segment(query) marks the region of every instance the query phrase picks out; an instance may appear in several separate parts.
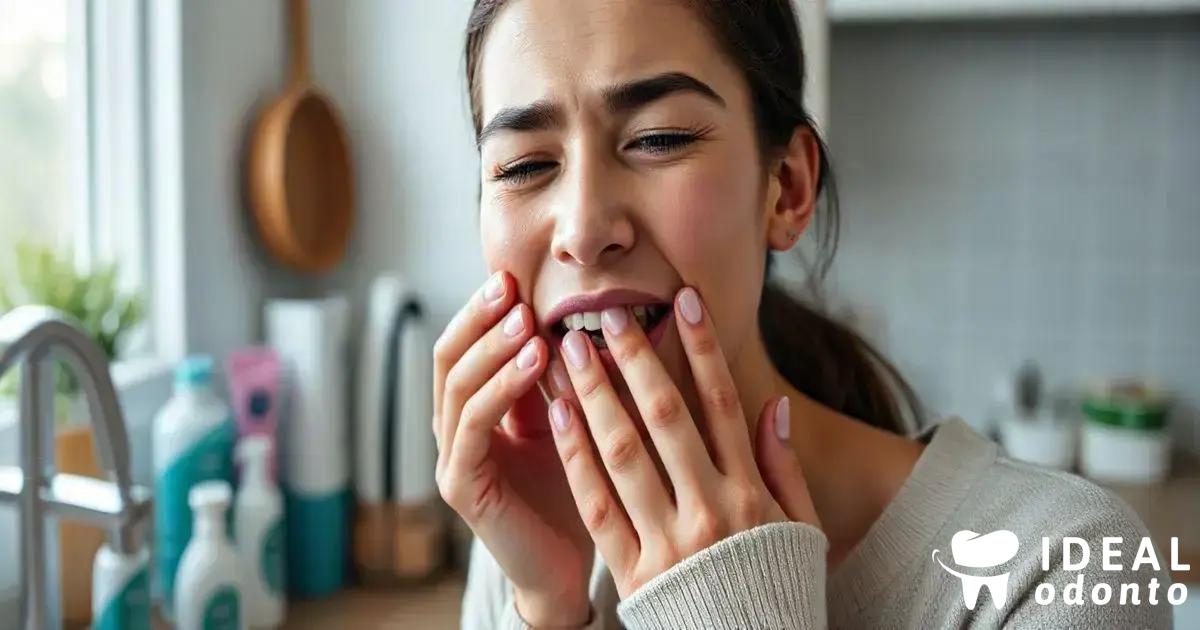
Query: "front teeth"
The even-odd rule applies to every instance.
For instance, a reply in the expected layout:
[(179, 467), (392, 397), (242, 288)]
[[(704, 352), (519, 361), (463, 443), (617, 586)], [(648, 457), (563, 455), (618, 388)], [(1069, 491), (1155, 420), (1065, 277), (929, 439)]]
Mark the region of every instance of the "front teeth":
[[(601, 330), (601, 313), (597, 311), (576, 313), (564, 316), (562, 323), (567, 330), (584, 330), (592, 332), (597, 332)], [(654, 313), (653, 307), (641, 305), (631, 307), (632, 315), (641, 327), (645, 328)]]
[(567, 329), (572, 330), (578, 330), (599, 331), (601, 327), (599, 312), (584, 312), (571, 314), (564, 317), (563, 322)]

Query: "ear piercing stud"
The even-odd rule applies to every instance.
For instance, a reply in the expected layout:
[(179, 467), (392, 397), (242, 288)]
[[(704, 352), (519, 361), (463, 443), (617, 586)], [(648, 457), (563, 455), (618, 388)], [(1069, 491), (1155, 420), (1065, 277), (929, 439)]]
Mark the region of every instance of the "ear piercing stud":
[(787, 238), (791, 241), (796, 239), (797, 235), (796, 231), (792, 230), (789, 229), (786, 234), (787, 234)]

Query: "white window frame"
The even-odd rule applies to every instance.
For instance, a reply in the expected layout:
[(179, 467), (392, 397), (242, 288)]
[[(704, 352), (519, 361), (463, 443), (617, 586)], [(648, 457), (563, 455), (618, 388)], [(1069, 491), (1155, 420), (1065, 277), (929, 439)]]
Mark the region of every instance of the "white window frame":
[(88, 99), (84, 120), (87, 128), (86, 190), (80, 212), (81, 229), (76, 243), (83, 264), (119, 260), (121, 286), (142, 292), (147, 309), (141, 341), (113, 364), (114, 379), (122, 390), (138, 387), (145, 380), (162, 377), (170, 363), (182, 356), (184, 347), (182, 236), (181, 133), (179, 7), (175, 0), (69, 0), (84, 6), (86, 28), (81, 47)]

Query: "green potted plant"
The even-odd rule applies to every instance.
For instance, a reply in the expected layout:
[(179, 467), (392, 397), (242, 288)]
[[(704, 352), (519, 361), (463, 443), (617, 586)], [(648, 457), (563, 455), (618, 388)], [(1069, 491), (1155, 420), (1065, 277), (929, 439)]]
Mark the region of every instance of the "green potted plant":
[[(122, 292), (117, 286), (118, 264), (110, 263), (85, 272), (76, 269), (71, 253), (29, 242), (16, 244), (12, 274), (0, 277), (0, 315), (20, 305), (39, 304), (53, 307), (76, 319), (85, 331), (103, 350), (110, 361), (116, 359), (127, 337), (144, 319), (143, 299), (137, 292)], [(60, 365), (55, 367), (56, 416), (59, 423), (68, 422), (77, 414), (78, 386), (74, 374)], [(0, 397), (11, 399), (17, 390), (18, 373), (11, 372), (0, 378)]]

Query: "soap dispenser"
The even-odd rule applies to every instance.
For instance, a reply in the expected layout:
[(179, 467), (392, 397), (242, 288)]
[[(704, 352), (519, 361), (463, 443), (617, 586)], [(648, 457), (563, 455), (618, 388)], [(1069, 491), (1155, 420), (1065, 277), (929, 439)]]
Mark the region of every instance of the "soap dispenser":
[(282, 623), (285, 609), (284, 568), (284, 532), (282, 498), (270, 476), (269, 465), (271, 459), (272, 441), (267, 435), (253, 434), (242, 438), (238, 443), (236, 456), (242, 468), (242, 482), (235, 501), (235, 541), (245, 566), (244, 575), (245, 614), (250, 628), (276, 628)]
[(231, 500), (230, 484), (223, 481), (208, 481), (195, 485), (189, 493), (189, 504), (194, 514), (193, 533), (180, 561), (176, 582), (174, 610), (179, 630), (246, 630), (241, 579), (241, 562), (236, 551), (227, 536), (225, 515)]

